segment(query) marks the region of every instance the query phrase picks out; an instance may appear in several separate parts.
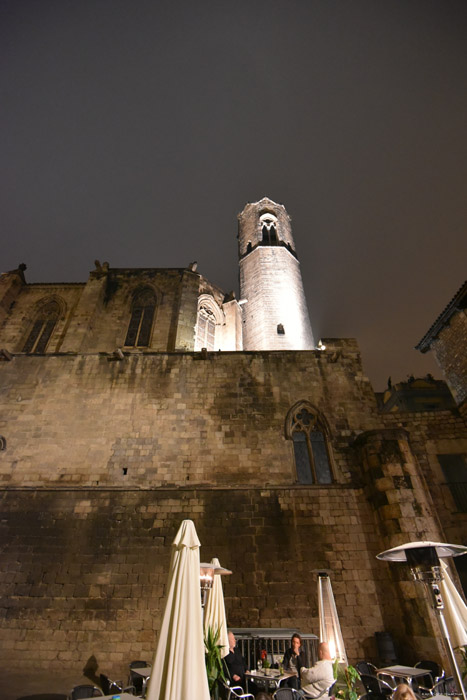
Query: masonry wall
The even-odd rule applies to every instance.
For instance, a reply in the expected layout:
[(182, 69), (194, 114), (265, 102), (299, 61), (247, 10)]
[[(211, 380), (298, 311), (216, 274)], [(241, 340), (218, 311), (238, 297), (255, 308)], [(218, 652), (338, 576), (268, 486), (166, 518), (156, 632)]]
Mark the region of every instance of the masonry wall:
[[(131, 355), (120, 361), (98, 354), (21, 355), (0, 363), (0, 434), (6, 438), (7, 449), (0, 452), (1, 517), (0, 641), (5, 667), (19, 670), (34, 664), (53, 669), (65, 664), (79, 671), (93, 654), (103, 671), (120, 677), (131, 658), (150, 657), (154, 651), (164, 597), (171, 543), (182, 518), (194, 519), (206, 559), (216, 556), (235, 573), (224, 583), (229, 622), (232, 626), (297, 627), (305, 632), (317, 632), (316, 570), (329, 569), (350, 661), (365, 657), (378, 662), (373, 633), (390, 630), (408, 663), (434, 642), (431, 620), (406, 571), (393, 572), (374, 556), (397, 538), (430, 539), (444, 534), (421, 479), (422, 443), (429, 435), (451, 439), (459, 427), (459, 415), (447, 430), (432, 417), (420, 433), (417, 458), (404, 430), (388, 437), (369, 382), (363, 374), (357, 344), (352, 340), (327, 339), (325, 352), (149, 353)], [(328, 424), (335, 482), (328, 486), (297, 485), (292, 444), (285, 436), (286, 415), (297, 402), (306, 400), (320, 411)], [(391, 449), (376, 450), (373, 436), (383, 431), (381, 438)]]
[(467, 512), (459, 512), (443, 473), (437, 455), (444, 454), (467, 454), (467, 424), (464, 418), (457, 409), (443, 411), (431, 412), (414, 412), (400, 413), (395, 415), (387, 414), (383, 416), (384, 424), (388, 427), (402, 428), (408, 431), (410, 438), (410, 445), (420, 467), (423, 480), (423, 487), (429, 495), (433, 514), (441, 524), (448, 542), (464, 543), (467, 530)]
[(346, 484), (355, 466), (348, 449), (358, 431), (378, 426), (375, 398), (368, 380), (363, 374), (356, 342), (346, 340), (329, 345), (330, 351), (294, 353), (229, 353), (137, 354), (118, 361), (103, 355), (22, 355), (9, 362), (0, 363), (0, 433), (7, 438), (8, 450), (0, 454), (0, 483), (33, 487), (48, 484), (68, 484), (88, 486), (146, 487), (193, 484), (288, 484), (296, 482), (292, 443), (284, 437), (287, 412), (299, 401), (308, 400), (324, 414), (331, 429), (336, 480)]
[[(308, 350), (313, 348), (314, 344), (302, 282), (300, 266), (297, 259), (287, 248), (280, 246), (264, 246), (260, 245), (240, 260), (240, 296), (247, 301), (243, 306), (244, 320), (244, 349), (249, 350), (263, 350), (267, 349), (282, 350)], [(283, 327), (284, 333), (278, 334), (278, 324)]]
[(15, 285), (15, 298), (9, 305), (3, 321), (0, 338), (1, 346), (6, 348), (13, 353), (22, 352), (25, 343), (31, 330), (34, 321), (37, 308), (43, 303), (50, 300), (59, 300), (61, 313), (50, 338), (48, 346), (50, 352), (59, 352), (62, 348), (63, 342), (68, 330), (69, 324), (82, 296), (85, 284), (36, 284), (26, 285), (21, 283), (21, 286)]
[[(316, 570), (329, 569), (347, 648), (351, 660), (362, 656), (376, 658), (374, 632), (384, 629), (380, 603), (388, 596), (385, 567), (374, 559), (379, 547), (371, 510), (360, 490), (325, 487), (197, 489), (136, 491), (72, 490), (3, 491), (0, 501), (2, 542), (0, 644), (2, 663), (7, 669), (60, 669), (65, 663), (70, 671), (79, 672), (93, 654), (102, 672), (118, 677), (125, 676), (128, 661), (137, 658), (153, 659), (163, 607), (171, 544), (182, 518), (193, 518), (202, 544), (201, 555), (204, 560), (215, 556), (234, 573), (223, 580), (228, 621), (233, 627), (294, 627), (306, 632), (319, 633)], [(392, 602), (393, 612), (397, 611), (397, 601)]]
[(437, 361), (444, 373), (451, 390), (459, 405), (467, 399), (467, 313), (465, 309), (460, 309), (450, 317), (448, 324), (443, 327), (439, 334), (431, 343), (431, 349), (434, 353)]
[(242, 326), (241, 311), (233, 293), (227, 297), (224, 292), (190, 269), (117, 269), (100, 266), (90, 274), (87, 283), (27, 284), (22, 276), (16, 272), (0, 275), (0, 346), (14, 353), (21, 353), (42, 304), (55, 299), (60, 308), (60, 315), (46, 348), (46, 353), (111, 353), (124, 346), (130, 320), (133, 295), (138, 289), (147, 288), (153, 290), (156, 304), (152, 330), (147, 350), (155, 352), (193, 351), (195, 344), (195, 329), (197, 322), (198, 299), (201, 293), (211, 295), (218, 307), (221, 320), (216, 331), (216, 340), (222, 350), (242, 350)]

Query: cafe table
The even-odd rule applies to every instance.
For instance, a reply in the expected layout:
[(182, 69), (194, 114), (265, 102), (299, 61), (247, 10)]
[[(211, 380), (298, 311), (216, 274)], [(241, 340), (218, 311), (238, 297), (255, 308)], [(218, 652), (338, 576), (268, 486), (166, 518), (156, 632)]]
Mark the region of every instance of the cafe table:
[(249, 692), (249, 681), (260, 681), (265, 683), (268, 693), (269, 691), (269, 686), (271, 685), (275, 688), (277, 688), (282, 680), (292, 677), (294, 673), (283, 672), (282, 675), (278, 669), (267, 669), (267, 674), (265, 669), (248, 671), (245, 674), (247, 688), (246, 691)]
[(427, 669), (412, 667), (401, 665), (395, 665), (378, 669), (377, 669), (376, 674), (379, 680), (383, 680), (382, 676), (389, 676), (392, 680), (393, 688), (399, 682), (405, 681), (409, 686), (412, 686), (413, 679), (423, 676), (431, 675), (431, 671)]
[(99, 696), (99, 700), (135, 700), (135, 696), (131, 694), (126, 692), (121, 692), (123, 693), (115, 693), (111, 695), (101, 696)]

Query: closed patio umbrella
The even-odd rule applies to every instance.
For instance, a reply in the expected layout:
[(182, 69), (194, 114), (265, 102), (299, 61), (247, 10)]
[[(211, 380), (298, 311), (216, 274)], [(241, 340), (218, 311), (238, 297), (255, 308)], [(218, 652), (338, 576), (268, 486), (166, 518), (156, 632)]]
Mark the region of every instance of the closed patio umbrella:
[(441, 566), (443, 570), (444, 577), (440, 584), (441, 591), (444, 603), (444, 615), (453, 648), (467, 646), (467, 607), (450, 577), (447, 565), (441, 559)]
[(328, 643), (332, 658), (337, 658), (340, 664), (347, 666), (348, 662), (336, 607), (330, 579), (328, 574), (321, 571), (318, 575), (318, 601), (319, 611), (320, 641)]
[(191, 520), (183, 520), (174, 541), (169, 576), (167, 598), (147, 695), (147, 700), (185, 700), (192, 698), (199, 700), (210, 700), (205, 662), (202, 616), (200, 593), (200, 563), (199, 550), (200, 544), (194, 524)]
[[(218, 644), (222, 646), (221, 657), (225, 657), (229, 652), (229, 646), (225, 608), (222, 584), (220, 575), (214, 575), (212, 587), (210, 591), (204, 613), (204, 631), (206, 636), (209, 626), (215, 634), (218, 629), (219, 633)], [(220, 568), (220, 564), (218, 558), (214, 558), (210, 561), (213, 567)]]

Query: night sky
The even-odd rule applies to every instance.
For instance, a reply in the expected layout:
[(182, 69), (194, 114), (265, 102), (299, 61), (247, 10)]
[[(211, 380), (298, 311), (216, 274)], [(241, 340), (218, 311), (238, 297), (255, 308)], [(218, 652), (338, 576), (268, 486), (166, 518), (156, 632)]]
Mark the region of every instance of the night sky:
[(230, 2), (195, 0), (0, 0), (0, 181), (2, 246), (1, 272), (26, 262), (28, 282), (85, 282), (96, 258), (115, 267), (183, 267), (196, 259), (199, 272), (226, 290), (238, 290), (237, 215), (245, 205), (266, 195), (285, 205), (290, 215), (315, 337), (357, 337), (365, 368), (376, 390), (384, 389), (389, 374), (394, 382), (429, 372), (441, 377), (433, 359), (412, 349), (467, 277), (467, 3), (463, 0), (234, 0)]

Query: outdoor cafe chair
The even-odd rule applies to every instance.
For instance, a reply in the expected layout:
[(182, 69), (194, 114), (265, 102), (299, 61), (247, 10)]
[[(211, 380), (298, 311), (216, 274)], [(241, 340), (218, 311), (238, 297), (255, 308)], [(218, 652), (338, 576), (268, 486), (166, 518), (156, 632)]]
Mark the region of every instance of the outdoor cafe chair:
[(92, 685), (86, 684), (82, 684), (74, 687), (71, 691), (69, 697), (70, 700), (84, 700), (89, 698), (98, 697), (103, 697), (103, 692), (97, 687)]
[(135, 694), (135, 687), (132, 685), (124, 688), (122, 683), (113, 681), (104, 674), (100, 674), (100, 684), (104, 695), (109, 695), (122, 693), (126, 693)]
[(321, 691), (321, 692), (318, 696), (314, 696), (307, 694), (305, 690), (302, 687), (301, 692), (305, 698), (313, 698), (313, 700), (317, 700), (320, 699), (324, 700), (329, 697), (332, 693), (333, 689), (336, 684), (337, 680), (334, 680), (328, 687)]
[(226, 697), (225, 695), (226, 700), (230, 700), (239, 699), (245, 700), (247, 698), (254, 699), (254, 695), (250, 693), (245, 693), (241, 686), (230, 686), (228, 682), (224, 682), (223, 685), (224, 689), (226, 692)]
[(134, 672), (133, 669), (143, 668), (151, 665), (143, 660), (135, 660), (129, 663), (129, 670), (128, 685), (131, 685), (135, 687), (136, 694), (142, 696), (145, 683), (144, 685), (145, 678), (139, 674)]
[(428, 697), (445, 693), (447, 684), (454, 679), (452, 677), (446, 678), (445, 672), (438, 663), (428, 660), (423, 660), (416, 663), (415, 667), (429, 670), (431, 673), (419, 678), (413, 679), (412, 684), (413, 690), (419, 695), (423, 697)]
[(300, 700), (302, 696), (300, 694), (296, 689), (285, 687), (276, 690), (273, 696), (273, 700)]
[(365, 661), (361, 661), (357, 663), (356, 662), (355, 667), (360, 674), (364, 674), (369, 675), (376, 676), (377, 670), (376, 666), (369, 662)]
[(378, 679), (376, 676), (363, 673), (360, 673), (361, 681), (365, 689), (365, 697), (369, 700), (385, 700), (393, 694), (394, 690), (388, 683), (383, 680)]

